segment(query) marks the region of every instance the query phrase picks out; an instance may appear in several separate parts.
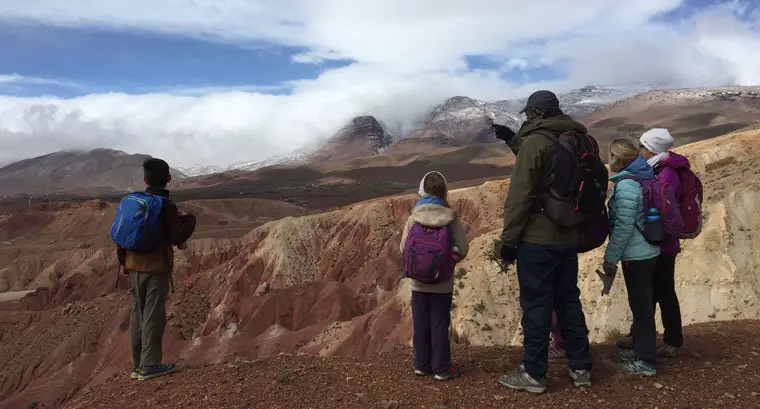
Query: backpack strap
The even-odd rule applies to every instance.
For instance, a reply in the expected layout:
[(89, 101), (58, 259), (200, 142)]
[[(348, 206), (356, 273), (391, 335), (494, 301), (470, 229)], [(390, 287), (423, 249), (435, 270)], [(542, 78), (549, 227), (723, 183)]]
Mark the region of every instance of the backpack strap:
[(628, 174), (630, 175), (625, 175), (620, 178), (619, 181), (626, 180), (633, 180), (642, 185), (643, 187), (643, 180), (640, 178), (636, 176), (632, 175)]
[(552, 132), (548, 130), (544, 129), (539, 129), (535, 131), (530, 134), (536, 134), (541, 135), (545, 137), (551, 141), (556, 145), (559, 145), (559, 140), (557, 136)]
[[(552, 175), (553, 159), (550, 159), (548, 165), (547, 173), (543, 182), (542, 191), (535, 199), (531, 209), (532, 213), (540, 214), (544, 214), (544, 204), (550, 187), (552, 183)], [(554, 133), (545, 129), (539, 129), (532, 132), (527, 136), (536, 135), (540, 135), (551, 141), (556, 149), (560, 145), (559, 140), (554, 134)]]

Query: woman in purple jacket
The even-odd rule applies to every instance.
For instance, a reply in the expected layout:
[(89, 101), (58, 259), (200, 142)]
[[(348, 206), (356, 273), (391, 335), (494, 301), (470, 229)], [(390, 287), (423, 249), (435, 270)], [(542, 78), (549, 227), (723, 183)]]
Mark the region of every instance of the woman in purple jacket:
[[(676, 357), (681, 355), (683, 342), (682, 321), (679, 302), (675, 288), (675, 261), (680, 249), (679, 238), (673, 238), (661, 245), (661, 253), (656, 264), (654, 276), (654, 297), (655, 307), (659, 302), (664, 330), (664, 344), (658, 348), (658, 357)], [(690, 164), (687, 158), (669, 151), (674, 146), (675, 140), (666, 128), (654, 128), (644, 133), (640, 138), (640, 147), (642, 155), (654, 170), (656, 177), (672, 187), (677, 198), (682, 197), (682, 185), (679, 176), (678, 169), (690, 169)], [(633, 337), (629, 335), (617, 343), (619, 347), (629, 349), (633, 347)]]

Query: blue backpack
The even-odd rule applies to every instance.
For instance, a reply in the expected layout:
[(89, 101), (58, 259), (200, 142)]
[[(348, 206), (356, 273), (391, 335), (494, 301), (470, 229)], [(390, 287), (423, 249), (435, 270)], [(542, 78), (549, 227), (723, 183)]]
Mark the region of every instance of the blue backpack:
[(161, 228), (160, 215), (163, 203), (163, 197), (143, 192), (134, 192), (122, 199), (116, 211), (116, 215), (111, 228), (111, 237), (115, 244), (123, 249), (136, 252), (150, 252), (155, 250), (160, 243), (162, 233)]

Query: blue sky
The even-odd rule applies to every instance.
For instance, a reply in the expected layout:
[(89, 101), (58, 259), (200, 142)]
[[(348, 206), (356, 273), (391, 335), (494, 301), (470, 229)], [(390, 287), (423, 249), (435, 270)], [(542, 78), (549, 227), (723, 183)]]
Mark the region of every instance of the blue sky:
[(185, 0), (6, 0), (0, 1), (0, 149), (0, 163), (61, 149), (106, 147), (163, 156), (175, 162), (218, 164), (267, 158), (325, 140), (354, 116), (371, 114), (403, 133), (411, 129), (433, 106), (456, 94), (489, 100), (523, 96), (540, 87), (561, 92), (587, 85), (629, 85), (700, 86), (760, 84), (760, 55), (749, 50), (760, 49), (760, 1), (654, 0), (585, 0), (582, 7), (567, 8), (567, 0), (547, 0), (527, 3), (521, 0), (480, 0), (474, 3), (455, 0), (216, 0), (212, 2)]
[[(0, 52), (0, 73), (11, 73), (29, 77), (59, 80), (63, 84), (26, 84), (22, 87), (4, 90), (6, 95), (26, 96), (47, 95), (70, 97), (99, 92), (145, 93), (152, 92), (203, 93), (205, 89), (218, 87), (248, 89), (277, 94), (289, 92), (288, 81), (317, 78), (324, 71), (352, 64), (351, 60), (328, 60), (318, 63), (298, 63), (292, 57), (307, 50), (302, 47), (292, 47), (262, 42), (249, 44), (224, 43), (220, 41), (142, 31), (57, 27), (35, 23), (0, 20), (0, 37), (14, 46)], [(503, 70), (503, 76), (518, 83), (556, 79), (561, 74), (551, 66), (512, 68)], [(499, 68), (503, 63), (482, 55), (466, 56), (467, 67), (472, 70)]]
[[(0, 21), (0, 38), (14, 47), (6, 47), (0, 55), (0, 73), (12, 73), (30, 77), (67, 80), (83, 87), (44, 85), (27, 87), (16, 92), (22, 95), (46, 93), (63, 96), (81, 95), (94, 92), (114, 91), (131, 93), (160, 92), (183, 87), (189, 88), (215, 86), (233, 87), (240, 86), (272, 86), (296, 79), (314, 79), (324, 70), (347, 65), (349, 61), (330, 61), (320, 64), (301, 64), (292, 61), (292, 56), (304, 50), (261, 43), (241, 45), (147, 32), (118, 30), (70, 28), (54, 27), (31, 23)], [(269, 90), (276, 93), (284, 90)]]
[[(191, 92), (203, 92), (203, 87), (247, 87), (277, 94), (289, 92), (288, 81), (316, 78), (325, 71), (351, 64), (351, 59), (304, 64), (293, 61), (293, 55), (306, 51), (305, 47), (284, 46), (264, 41), (247, 41), (243, 44), (176, 34), (170, 35), (150, 31), (118, 28), (58, 27), (38, 22), (15, 19), (0, 19), (0, 36), (7, 45), (0, 54), (0, 73), (65, 81), (65, 84), (32, 84), (0, 90), (7, 95), (29, 96), (47, 94), (68, 97), (107, 91), (134, 93), (159, 92), (180, 92), (186, 88)], [(503, 70), (503, 77), (518, 84), (559, 79), (562, 75), (562, 68), (544, 65)], [(667, 23), (690, 17), (696, 11), (723, 2), (712, 0), (689, 0), (673, 10), (653, 16), (653, 20)], [(502, 63), (483, 55), (466, 56), (469, 69), (486, 69), (499, 67)], [(750, 1), (745, 4), (744, 17), (748, 19), (760, 1)]]

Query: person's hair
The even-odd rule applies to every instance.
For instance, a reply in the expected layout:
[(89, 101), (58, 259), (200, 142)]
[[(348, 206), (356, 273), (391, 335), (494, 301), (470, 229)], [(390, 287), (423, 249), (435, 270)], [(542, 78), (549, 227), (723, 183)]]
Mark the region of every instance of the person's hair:
[(148, 158), (143, 163), (144, 178), (147, 185), (159, 187), (166, 187), (170, 180), (170, 169), (168, 163), (163, 160), (155, 158)]
[(528, 120), (551, 118), (556, 116), (563, 115), (563, 111), (558, 108), (533, 108), (526, 111), (526, 119)]
[(611, 154), (614, 155), (614, 160), (611, 160), (610, 165), (610, 170), (617, 171), (625, 167), (623, 166), (637, 158), (640, 154), (639, 146), (633, 140), (620, 138), (612, 141), (609, 149)]
[(447, 188), (445, 180), (442, 175), (436, 172), (432, 172), (426, 176), (423, 184), (423, 188), (425, 193), (435, 196), (443, 200), (446, 200), (447, 194)]

